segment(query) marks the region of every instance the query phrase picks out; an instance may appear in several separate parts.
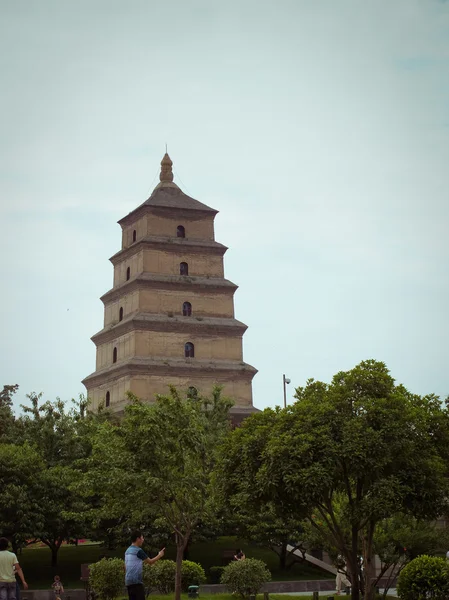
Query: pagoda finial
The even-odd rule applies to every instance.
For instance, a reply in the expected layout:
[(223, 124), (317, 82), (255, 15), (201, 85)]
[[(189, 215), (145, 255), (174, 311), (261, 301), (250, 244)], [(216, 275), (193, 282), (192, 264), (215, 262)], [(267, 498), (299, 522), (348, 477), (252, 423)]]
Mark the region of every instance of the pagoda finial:
[(172, 167), (173, 163), (169, 156), (167, 152), (166, 152), (161, 162), (161, 166), (160, 179), (161, 182), (173, 182), (173, 176)]

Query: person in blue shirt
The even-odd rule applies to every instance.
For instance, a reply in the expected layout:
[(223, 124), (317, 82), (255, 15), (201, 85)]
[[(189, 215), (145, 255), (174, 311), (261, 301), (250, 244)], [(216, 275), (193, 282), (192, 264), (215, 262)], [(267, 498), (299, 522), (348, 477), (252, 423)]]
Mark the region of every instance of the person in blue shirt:
[(157, 556), (151, 559), (147, 555), (141, 548), (144, 541), (144, 536), (140, 530), (135, 530), (131, 536), (131, 544), (125, 553), (125, 582), (128, 592), (129, 600), (145, 600), (145, 591), (143, 583), (143, 563), (152, 564), (164, 556), (165, 548), (160, 551)]

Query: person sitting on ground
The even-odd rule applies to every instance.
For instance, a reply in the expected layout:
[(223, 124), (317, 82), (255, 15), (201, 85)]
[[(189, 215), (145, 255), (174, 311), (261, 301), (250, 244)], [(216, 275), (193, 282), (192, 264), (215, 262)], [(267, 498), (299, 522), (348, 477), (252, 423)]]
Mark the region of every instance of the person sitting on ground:
[(237, 549), (235, 556), (234, 554), (234, 559), (239, 561), (245, 559), (245, 555), (244, 553), (241, 549)]
[(64, 593), (64, 590), (63, 585), (60, 579), (60, 576), (56, 575), (54, 577), (54, 581), (52, 585), (52, 588), (54, 593), (56, 597), (60, 597), (60, 595)]
[(8, 550), (9, 543), (8, 539), (3, 537), (4, 538), (0, 538), (0, 600), (16, 600), (16, 573), (21, 579), (24, 589), (29, 589), (16, 555)]

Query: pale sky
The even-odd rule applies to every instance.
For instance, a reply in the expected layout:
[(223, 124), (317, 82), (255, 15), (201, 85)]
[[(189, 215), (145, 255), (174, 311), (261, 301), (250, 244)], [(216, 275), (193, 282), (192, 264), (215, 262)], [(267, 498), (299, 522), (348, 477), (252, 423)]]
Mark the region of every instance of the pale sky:
[(1, 313), (0, 384), (20, 384), (17, 404), (31, 391), (44, 392), (46, 399), (70, 398), (86, 391), (80, 381), (95, 369), (95, 347), (89, 338), (103, 327), (103, 305), (98, 298), (112, 287), (112, 266), (107, 259), (120, 249), (121, 233), (116, 221), (143, 202), (153, 189), (167, 141), (177, 184), (188, 194), (220, 211), (216, 219), (216, 240), (230, 247), (225, 257), (225, 276), (240, 286), (235, 297), (236, 317), (250, 327), (244, 337), (244, 359), (259, 370), (252, 384), (256, 408), (282, 404), (282, 373), (291, 379), (288, 396), (309, 377), (329, 381), (332, 375), (370, 357), (386, 362), (395, 378), (416, 393), (449, 394), (448, 342), (449, 336), (449, 1), (420, 0), (173, 0), (169, 2), (101, 0), (1, 0), (0, 39), (1, 89), (0, 171), (2, 279)]

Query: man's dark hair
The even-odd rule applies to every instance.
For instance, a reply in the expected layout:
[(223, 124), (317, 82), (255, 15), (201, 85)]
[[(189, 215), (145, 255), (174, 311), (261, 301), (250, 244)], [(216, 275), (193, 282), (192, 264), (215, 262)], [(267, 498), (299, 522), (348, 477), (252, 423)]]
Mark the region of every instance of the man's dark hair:
[(134, 543), (138, 538), (142, 537), (143, 534), (141, 530), (133, 530), (131, 534), (131, 543)]
[(0, 551), (2, 551), (7, 550), (7, 549), (9, 545), (9, 541), (7, 538), (3, 537), (1, 538), (0, 539)]

